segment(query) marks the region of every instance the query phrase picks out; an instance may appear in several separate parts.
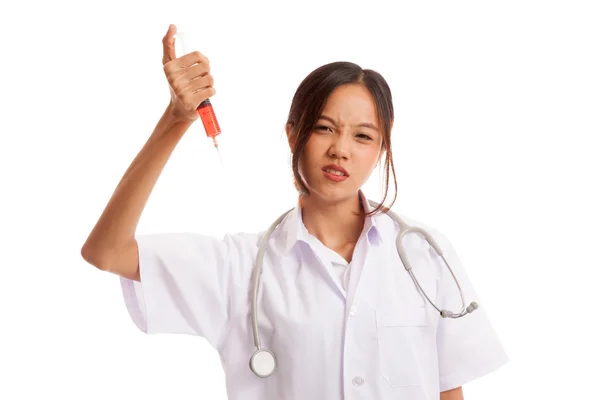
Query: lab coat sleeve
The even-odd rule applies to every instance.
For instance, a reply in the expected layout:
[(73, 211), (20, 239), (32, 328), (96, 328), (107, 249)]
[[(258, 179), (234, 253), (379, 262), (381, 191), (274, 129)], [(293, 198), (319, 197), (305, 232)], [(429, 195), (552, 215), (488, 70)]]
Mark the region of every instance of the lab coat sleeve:
[[(437, 343), (440, 391), (446, 391), (460, 386), (498, 369), (509, 361), (508, 357), (496, 333), (486, 312), (485, 303), (480, 300), (454, 248), (450, 242), (443, 234), (436, 232), (436, 239), (444, 251), (444, 255), (457, 278), (464, 294), (465, 306), (469, 305), (472, 301), (478, 302), (479, 308), (472, 313), (460, 318), (438, 318)], [(437, 257), (441, 279), (438, 303), (438, 308), (459, 312), (462, 308), (461, 297), (453, 277), (446, 267), (441, 257)]]
[(214, 347), (218, 347), (225, 334), (228, 323), (242, 301), (243, 287), (247, 288), (248, 275), (247, 266), (252, 254), (242, 235), (227, 235), (222, 239), (198, 234), (184, 233), (167, 233), (169, 234), (137, 235), (140, 273), (140, 282), (120, 277), (125, 304), (130, 316), (137, 327), (146, 334), (169, 333), (197, 335), (205, 338)]

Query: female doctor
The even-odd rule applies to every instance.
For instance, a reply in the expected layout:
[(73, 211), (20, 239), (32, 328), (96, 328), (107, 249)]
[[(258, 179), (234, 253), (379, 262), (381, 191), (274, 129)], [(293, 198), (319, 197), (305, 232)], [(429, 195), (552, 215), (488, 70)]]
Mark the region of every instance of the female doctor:
[(81, 250), (82, 257), (94, 267), (120, 275), (127, 308), (135, 324), (145, 333), (184, 333), (203, 337), (219, 352), (225, 372), (228, 397), (235, 400), (272, 399), (463, 399), (461, 386), (506, 364), (507, 358), (483, 307), (472, 302), (467, 313), (463, 303), (479, 300), (449, 240), (432, 228), (403, 216), (403, 222), (424, 229), (444, 253), (441, 258), (420, 233), (405, 235), (399, 248), (397, 238), (403, 227), (382, 205), (389, 195), (387, 188), (382, 203), (368, 202), (361, 189), (378, 163), (384, 163), (386, 187), (390, 176), (396, 180), (390, 146), (394, 114), (390, 89), (380, 74), (343, 61), (321, 66), (306, 77), (293, 97), (286, 127), (299, 203), (266, 231), (257, 234), (231, 233), (222, 238), (190, 233), (137, 235), (135, 229), (149, 196), (176, 145), (198, 116), (196, 106), (215, 94), (208, 59), (197, 51), (175, 58), (174, 43), (175, 26), (171, 25), (163, 39), (163, 68), (170, 87), (171, 100), (152, 134), (131, 164)]

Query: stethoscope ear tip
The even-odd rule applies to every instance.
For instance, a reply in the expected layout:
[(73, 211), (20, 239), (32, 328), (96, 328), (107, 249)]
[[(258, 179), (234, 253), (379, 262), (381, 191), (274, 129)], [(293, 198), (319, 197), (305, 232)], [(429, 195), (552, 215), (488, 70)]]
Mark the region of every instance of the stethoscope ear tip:
[[(471, 302), (469, 306), (466, 309), (466, 313), (464, 313), (464, 311), (457, 315), (457, 318), (473, 312), (474, 311), (479, 308), (479, 304), (475, 302)], [(441, 310), (440, 313), (441, 317), (444, 318), (455, 317), (455, 315), (452, 311), (446, 310)]]
[(472, 302), (467, 308), (467, 312), (470, 313), (471, 313), (477, 309), (478, 309), (479, 305), (475, 302)]

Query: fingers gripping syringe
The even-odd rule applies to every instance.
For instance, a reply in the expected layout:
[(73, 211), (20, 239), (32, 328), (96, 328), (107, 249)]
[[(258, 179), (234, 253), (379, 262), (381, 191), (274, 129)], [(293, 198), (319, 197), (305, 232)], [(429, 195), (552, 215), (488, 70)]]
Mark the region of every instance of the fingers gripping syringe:
[[(216, 137), (222, 133), (212, 105), (209, 99), (206, 99), (196, 108), (204, 127), (207, 137), (211, 138), (214, 145), (218, 153), (221, 163), (223, 163), (219, 149)], [(175, 36), (175, 49), (177, 58), (196, 50), (192, 35), (187, 32), (178, 32)]]

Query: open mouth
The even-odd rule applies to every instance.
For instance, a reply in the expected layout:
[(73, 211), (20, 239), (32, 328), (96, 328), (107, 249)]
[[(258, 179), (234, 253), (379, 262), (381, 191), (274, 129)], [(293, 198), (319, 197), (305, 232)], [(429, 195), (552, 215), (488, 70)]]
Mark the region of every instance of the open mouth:
[(339, 176), (348, 176), (342, 172), (343, 171), (335, 170), (330, 168), (326, 168), (322, 170), (325, 171), (325, 172)]
[(340, 182), (346, 180), (349, 176), (347, 172), (343, 167), (335, 165), (329, 165), (321, 169), (323, 172), (326, 178), (332, 181), (336, 182)]

